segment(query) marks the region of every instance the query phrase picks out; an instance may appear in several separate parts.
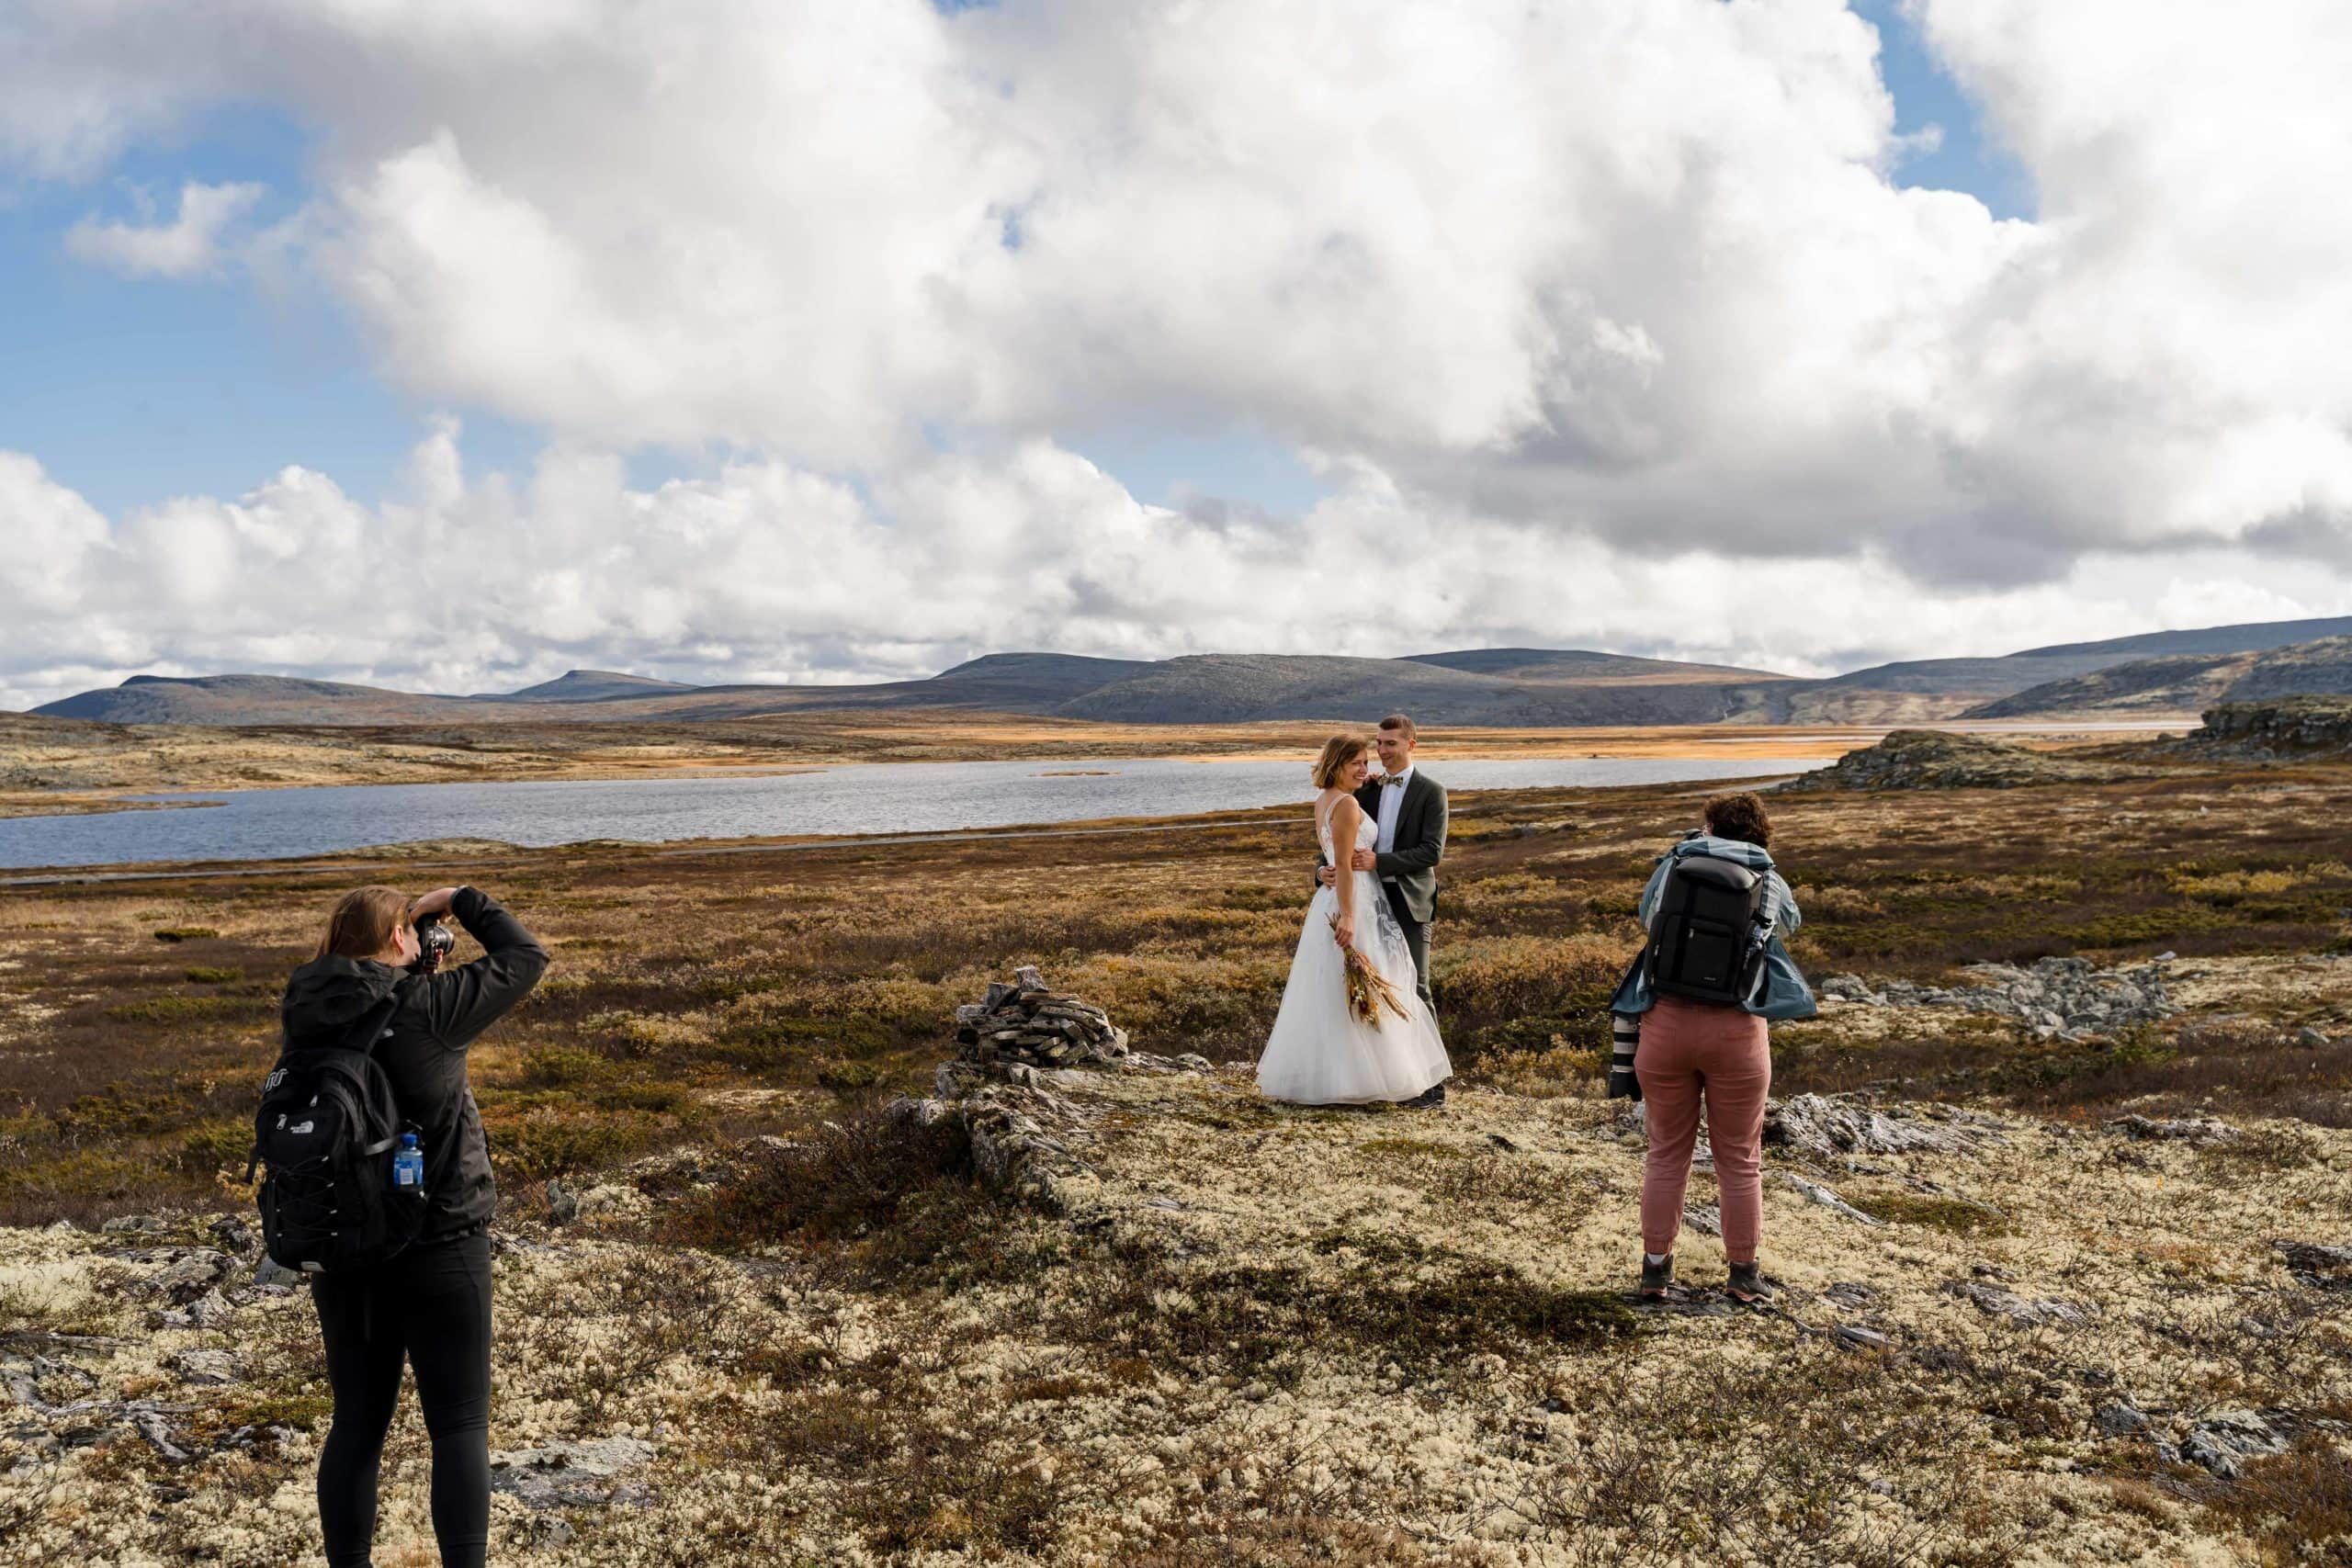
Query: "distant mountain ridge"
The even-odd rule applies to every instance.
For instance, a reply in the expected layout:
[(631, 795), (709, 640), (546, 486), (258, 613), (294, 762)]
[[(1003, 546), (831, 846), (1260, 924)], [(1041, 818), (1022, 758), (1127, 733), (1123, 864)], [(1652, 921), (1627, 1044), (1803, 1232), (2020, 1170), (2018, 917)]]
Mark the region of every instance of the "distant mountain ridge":
[(480, 720), (683, 722), (825, 710), (946, 709), (1150, 724), (1370, 718), (1400, 708), (1424, 723), (1462, 727), (1548, 727), (1741, 724), (1915, 724), (1962, 716), (2001, 717), (2031, 713), (2188, 711), (2207, 690), (2250, 696), (2352, 690), (2352, 645), (2334, 649), (2352, 630), (2352, 617), (2191, 629), (2030, 649), (2007, 656), (1900, 661), (1822, 679), (1586, 649), (1483, 649), (1383, 659), (1307, 655), (1209, 654), (1136, 661), (1029, 650), (986, 655), (924, 679), (863, 684), (696, 686), (610, 671), (579, 671), (512, 693), (446, 697), (293, 677), (238, 674), (189, 678), (141, 676), (36, 708), (40, 715), (119, 723), (218, 725), (390, 725)]
[(2223, 702), (2243, 703), (2300, 696), (2352, 694), (2352, 637), (2341, 635), (2259, 650), (2227, 653), (2180, 653), (2129, 661), (2080, 676), (2035, 686), (1968, 710), (1964, 717), (1991, 718), (2062, 716), (2128, 717), (2141, 715), (2197, 713)]

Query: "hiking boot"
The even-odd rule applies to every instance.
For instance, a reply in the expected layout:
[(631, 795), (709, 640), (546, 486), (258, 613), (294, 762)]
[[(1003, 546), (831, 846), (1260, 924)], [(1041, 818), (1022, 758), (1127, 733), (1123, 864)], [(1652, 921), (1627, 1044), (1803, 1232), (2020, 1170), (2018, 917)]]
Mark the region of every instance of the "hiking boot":
[(1673, 1257), (1670, 1253), (1654, 1265), (1645, 1254), (1640, 1276), (1639, 1295), (1645, 1300), (1665, 1301), (1673, 1276)]
[(1446, 1083), (1441, 1082), (1418, 1095), (1396, 1103), (1403, 1109), (1440, 1109), (1445, 1105), (1447, 1098)]
[(1760, 1262), (1751, 1260), (1746, 1263), (1734, 1263), (1729, 1266), (1726, 1292), (1734, 1300), (1744, 1304), (1751, 1304), (1766, 1298), (1770, 1293), (1760, 1274)]

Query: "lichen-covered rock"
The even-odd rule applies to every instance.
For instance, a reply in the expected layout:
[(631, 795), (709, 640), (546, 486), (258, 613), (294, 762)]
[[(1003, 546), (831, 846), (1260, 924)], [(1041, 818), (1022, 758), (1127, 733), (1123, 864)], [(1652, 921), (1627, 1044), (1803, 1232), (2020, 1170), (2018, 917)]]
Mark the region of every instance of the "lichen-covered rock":
[(240, 1371), (237, 1358), (231, 1350), (213, 1348), (191, 1348), (176, 1352), (167, 1359), (166, 1365), (184, 1382), (203, 1386), (222, 1385), (239, 1382)]
[(2095, 1414), (2095, 1422), (2100, 1433), (2111, 1437), (2144, 1435), (2154, 1427), (2148, 1416), (2129, 1402), (2118, 1402), (2102, 1406)]
[(1897, 979), (1872, 983), (1855, 974), (1834, 975), (1821, 982), (1823, 998), (1863, 1005), (1950, 1007), (2013, 1019), (2042, 1039), (2086, 1040), (2171, 1017), (2179, 1010), (2166, 990), (2171, 954), (2165, 953), (2143, 964), (2102, 970), (2083, 958), (2046, 957), (2028, 968), (1995, 964), (1970, 964), (1964, 971), (1973, 983), (1951, 987), (1928, 987)]
[(1948, 1121), (1929, 1122), (1910, 1114), (1890, 1112), (1810, 1092), (1768, 1104), (1763, 1131), (1764, 1143), (1826, 1160), (1858, 1153), (1891, 1154), (1921, 1151), (1965, 1153), (2001, 1136), (1990, 1118), (1952, 1113)]
[(2274, 1240), (2268, 1245), (2281, 1255), (2297, 1281), (2312, 1288), (2334, 1291), (2352, 1290), (2352, 1247), (2305, 1243), (2290, 1240)]
[(2197, 1420), (2181, 1445), (2182, 1456), (2223, 1479), (2236, 1479), (2243, 1473), (2245, 1460), (2280, 1453), (2288, 1447), (2288, 1438), (2262, 1415), (2252, 1410), (2233, 1409), (2215, 1412)]
[(1849, 1219), (1869, 1226), (1883, 1226), (1885, 1221), (1854, 1208), (1831, 1189), (1784, 1171), (1781, 1176), (1784, 1183), (1799, 1192), (1808, 1201)]
[(2095, 1314), (2085, 1305), (2058, 1298), (2028, 1299), (2000, 1287), (1975, 1280), (1947, 1280), (1942, 1288), (1948, 1293), (1964, 1299), (1984, 1312), (2024, 1326), (2080, 1325), (2091, 1322)]
[(537, 1509), (650, 1501), (647, 1490), (616, 1479), (651, 1461), (658, 1451), (650, 1442), (625, 1435), (592, 1440), (558, 1442), (534, 1449), (493, 1451), (490, 1456), (492, 1490), (510, 1494)]
[(2202, 1145), (2231, 1142), (2241, 1136), (2238, 1130), (2215, 1119), (2196, 1117), (2174, 1119), (2153, 1119), (2135, 1113), (2112, 1120), (2108, 1124), (2133, 1139), (2146, 1141), (2180, 1141)]

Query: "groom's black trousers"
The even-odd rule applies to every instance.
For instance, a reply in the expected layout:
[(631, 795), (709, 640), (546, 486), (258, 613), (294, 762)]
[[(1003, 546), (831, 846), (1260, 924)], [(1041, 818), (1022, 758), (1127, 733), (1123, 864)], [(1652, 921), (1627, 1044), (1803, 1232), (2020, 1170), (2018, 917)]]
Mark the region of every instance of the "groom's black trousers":
[(1402, 889), (1396, 884), (1384, 881), (1381, 886), (1389, 905), (1404, 931), (1415, 969), (1418, 993), (1434, 1018), (1434, 1007), (1430, 980), (1429, 950), (1430, 925), (1414, 919), (1408, 908)]

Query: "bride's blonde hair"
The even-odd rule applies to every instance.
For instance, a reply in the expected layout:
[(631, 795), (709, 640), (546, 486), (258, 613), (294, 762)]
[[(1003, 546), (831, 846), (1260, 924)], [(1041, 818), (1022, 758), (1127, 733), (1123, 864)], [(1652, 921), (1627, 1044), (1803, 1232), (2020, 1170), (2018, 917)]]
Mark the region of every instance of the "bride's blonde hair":
[(1335, 787), (1344, 769), (1370, 748), (1370, 741), (1360, 736), (1339, 734), (1327, 741), (1313, 770), (1312, 782), (1319, 789)]

